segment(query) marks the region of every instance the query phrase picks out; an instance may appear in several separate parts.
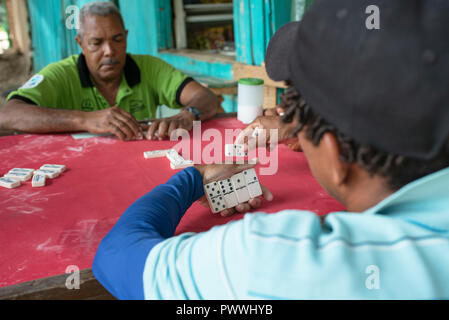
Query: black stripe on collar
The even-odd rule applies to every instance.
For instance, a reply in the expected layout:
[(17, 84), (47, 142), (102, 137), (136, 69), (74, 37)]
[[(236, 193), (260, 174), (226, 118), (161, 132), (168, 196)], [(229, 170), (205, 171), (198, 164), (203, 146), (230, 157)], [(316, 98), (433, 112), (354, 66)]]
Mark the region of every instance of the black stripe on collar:
[[(141, 82), (141, 76), (139, 67), (128, 53), (126, 60), (124, 71), (125, 77), (127, 82), (130, 87), (133, 87)], [(94, 86), (90, 78), (90, 73), (86, 61), (84, 54), (80, 54), (78, 60), (78, 65), (77, 63), (79, 75), (82, 87), (92, 87)]]

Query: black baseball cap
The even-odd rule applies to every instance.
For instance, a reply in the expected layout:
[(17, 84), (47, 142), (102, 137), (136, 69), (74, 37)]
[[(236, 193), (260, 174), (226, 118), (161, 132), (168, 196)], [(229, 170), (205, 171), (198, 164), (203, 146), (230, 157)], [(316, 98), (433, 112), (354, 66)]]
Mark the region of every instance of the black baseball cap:
[(385, 152), (417, 159), (428, 160), (437, 156), (443, 145), (449, 143), (449, 0), (315, 0), (300, 22), (292, 22), (280, 28), (270, 41), (266, 57), (267, 74), (275, 81), (286, 81), (299, 91), (313, 111), (337, 127), (339, 131), (361, 144), (366, 144)]

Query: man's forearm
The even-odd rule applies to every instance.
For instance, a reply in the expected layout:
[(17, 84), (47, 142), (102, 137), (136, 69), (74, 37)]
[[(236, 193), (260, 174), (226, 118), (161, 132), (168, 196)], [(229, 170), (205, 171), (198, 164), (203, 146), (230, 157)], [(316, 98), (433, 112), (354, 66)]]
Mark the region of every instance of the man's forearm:
[(53, 109), (27, 104), (19, 100), (11, 99), (0, 111), (0, 129), (7, 130), (12, 130), (31, 133), (54, 133), (69, 132), (84, 131), (84, 120), (85, 112), (72, 110)]
[(186, 108), (191, 107), (195, 107), (199, 110), (202, 115), (200, 120), (204, 121), (213, 118), (221, 109), (221, 103), (219, 98), (212, 92), (208, 89), (196, 82), (190, 82), (184, 89), (181, 96), (181, 101)]
[(114, 227), (102, 241), (98, 249), (93, 265), (93, 271), (96, 278), (115, 296), (121, 299), (143, 299), (143, 290), (142, 275), (146, 259), (152, 248), (164, 240), (173, 236), (177, 226), (184, 214), (193, 203), (204, 194), (201, 174), (196, 168), (188, 168), (171, 178), (167, 183), (156, 188), (135, 202), (121, 217)]
[(202, 93), (198, 98), (193, 100), (191, 104), (186, 107), (195, 106), (201, 113), (202, 115), (200, 120), (203, 121), (213, 118), (218, 112), (220, 107), (220, 102), (217, 96), (212, 93)]

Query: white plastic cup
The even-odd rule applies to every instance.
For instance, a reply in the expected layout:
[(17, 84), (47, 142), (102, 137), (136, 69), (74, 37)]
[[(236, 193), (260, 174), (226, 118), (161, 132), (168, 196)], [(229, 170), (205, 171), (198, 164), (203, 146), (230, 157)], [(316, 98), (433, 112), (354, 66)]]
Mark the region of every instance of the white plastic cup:
[(238, 120), (245, 124), (249, 124), (253, 122), (256, 118), (263, 115), (264, 86), (264, 80), (255, 78), (241, 78), (238, 83)]

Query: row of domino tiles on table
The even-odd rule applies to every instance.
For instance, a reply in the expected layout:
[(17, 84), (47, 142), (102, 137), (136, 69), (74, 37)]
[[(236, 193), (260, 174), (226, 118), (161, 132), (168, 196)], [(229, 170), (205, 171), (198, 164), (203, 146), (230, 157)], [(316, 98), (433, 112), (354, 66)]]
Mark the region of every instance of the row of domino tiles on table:
[(44, 187), (46, 184), (46, 179), (48, 178), (53, 179), (57, 177), (66, 170), (66, 165), (57, 165), (45, 164), (37, 170), (32, 169), (18, 168), (11, 169), (7, 174), (0, 178), (0, 187), (12, 189), (21, 186), (22, 182), (29, 181), (32, 177), (32, 187)]
[(194, 166), (194, 162), (191, 160), (187, 160), (182, 157), (176, 150), (172, 149), (167, 149), (169, 150), (160, 150), (150, 151), (144, 152), (144, 158), (146, 159), (150, 159), (166, 157), (170, 161), (170, 165), (173, 170), (184, 169), (188, 167)]
[[(144, 152), (144, 159), (150, 159), (166, 157), (170, 160), (171, 168), (175, 170), (179, 169), (183, 169), (194, 165), (194, 161), (184, 159), (176, 150), (172, 149), (168, 149), (164, 150), (157, 150)], [(243, 144), (229, 144), (225, 146), (225, 153), (226, 157), (248, 157), (248, 153), (245, 149)], [(261, 129), (257, 127), (253, 131), (252, 137), (256, 139), (259, 135)]]

